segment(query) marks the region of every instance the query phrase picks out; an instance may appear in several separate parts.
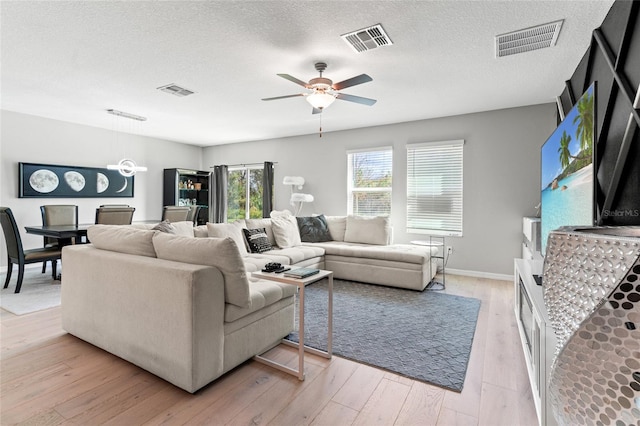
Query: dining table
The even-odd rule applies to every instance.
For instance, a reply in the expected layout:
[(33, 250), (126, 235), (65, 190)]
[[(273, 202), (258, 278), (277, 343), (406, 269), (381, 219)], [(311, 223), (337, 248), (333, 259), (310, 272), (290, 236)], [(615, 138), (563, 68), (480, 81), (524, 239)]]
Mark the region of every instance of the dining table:
[(49, 225), (29, 226), (25, 226), (26, 232), (30, 234), (39, 235), (46, 237), (54, 238), (62, 241), (65, 240), (70, 240), (74, 242), (83, 238), (86, 237), (88, 228), (95, 224), (78, 224), (76, 225)]

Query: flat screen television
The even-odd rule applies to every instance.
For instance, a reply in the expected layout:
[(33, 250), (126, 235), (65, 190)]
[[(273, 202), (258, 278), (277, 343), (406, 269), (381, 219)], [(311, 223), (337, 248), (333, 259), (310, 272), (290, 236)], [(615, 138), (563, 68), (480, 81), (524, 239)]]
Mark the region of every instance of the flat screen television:
[(593, 168), (595, 129), (595, 98), (596, 86), (595, 81), (585, 92), (566, 115), (564, 119), (543, 145), (541, 149), (541, 253), (545, 255), (549, 233), (553, 230), (565, 226), (594, 226), (594, 172)]

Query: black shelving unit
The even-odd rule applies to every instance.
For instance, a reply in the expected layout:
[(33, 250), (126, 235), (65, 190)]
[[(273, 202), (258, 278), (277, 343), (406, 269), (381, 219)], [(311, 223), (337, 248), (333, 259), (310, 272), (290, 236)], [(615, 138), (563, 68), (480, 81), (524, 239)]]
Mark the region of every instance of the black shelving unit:
[(200, 207), (196, 223), (199, 225), (206, 224), (209, 218), (209, 214), (211, 203), (211, 197), (210, 193), (211, 185), (211, 172), (174, 168), (172, 169), (164, 169), (163, 206), (172, 205), (191, 206), (196, 205)]

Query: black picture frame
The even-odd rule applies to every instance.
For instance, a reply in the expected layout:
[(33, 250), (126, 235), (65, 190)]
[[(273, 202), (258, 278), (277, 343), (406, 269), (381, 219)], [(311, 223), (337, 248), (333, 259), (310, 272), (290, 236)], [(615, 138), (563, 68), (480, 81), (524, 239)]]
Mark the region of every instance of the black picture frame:
[(106, 168), (100, 168), (19, 162), (19, 198), (132, 198), (134, 194), (134, 176), (122, 176), (118, 170), (110, 170)]

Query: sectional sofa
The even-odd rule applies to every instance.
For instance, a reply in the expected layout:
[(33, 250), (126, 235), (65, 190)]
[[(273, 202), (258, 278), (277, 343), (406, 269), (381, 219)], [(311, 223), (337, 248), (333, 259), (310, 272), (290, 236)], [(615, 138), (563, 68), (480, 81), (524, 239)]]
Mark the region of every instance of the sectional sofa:
[[(64, 247), (62, 255), (64, 270), (62, 281), (62, 326), (69, 333), (139, 366), (189, 392), (194, 392), (250, 358), (276, 345), (293, 330), (295, 286), (254, 278), (249, 272), (258, 270), (269, 262), (334, 270), (334, 277), (422, 290), (431, 278), (427, 264), (433, 260), (425, 247), (384, 244), (392, 238), (385, 218), (324, 217), (330, 241), (303, 242), (295, 216), (253, 220), (231, 224), (210, 224), (194, 228), (190, 222), (135, 226), (95, 225), (88, 230), (89, 244)], [(264, 240), (261, 253), (253, 253), (239, 236), (246, 230)]]

